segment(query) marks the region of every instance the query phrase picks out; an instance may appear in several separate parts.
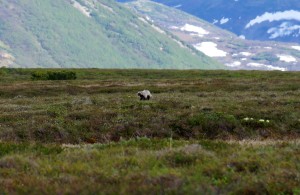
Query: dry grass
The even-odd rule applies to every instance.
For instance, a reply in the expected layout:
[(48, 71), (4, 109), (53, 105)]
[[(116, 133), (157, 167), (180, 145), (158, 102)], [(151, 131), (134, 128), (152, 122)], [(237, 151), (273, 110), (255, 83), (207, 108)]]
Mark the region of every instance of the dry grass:
[(117, 193), (128, 194), (132, 193), (136, 194), (145, 193), (149, 194), (166, 193), (177, 193), (225, 194), (229, 193), (236, 194), (246, 193), (269, 194), (290, 194), (299, 192), (299, 145), (292, 143), (278, 144), (274, 142), (270, 145), (266, 144), (262, 146), (248, 144), (232, 143), (225, 141), (211, 141), (207, 140), (193, 141), (180, 141), (165, 139), (159, 140), (142, 138), (134, 140), (122, 141), (118, 143), (81, 145), (64, 145), (60, 146), (46, 145), (19, 145), (1, 143), (0, 168), (0, 190), (5, 193), (40, 193), (49, 194), (82, 193), (92, 194), (96, 193), (107, 194), (113, 194)]
[(256, 140), (250, 139), (248, 140), (228, 140), (227, 143), (232, 144), (238, 144), (244, 146), (249, 146), (253, 147), (258, 146), (256, 147), (265, 146), (273, 146), (277, 145), (292, 144), (297, 146), (300, 145), (300, 140), (298, 139), (290, 139), (276, 140), (272, 139), (262, 140)]

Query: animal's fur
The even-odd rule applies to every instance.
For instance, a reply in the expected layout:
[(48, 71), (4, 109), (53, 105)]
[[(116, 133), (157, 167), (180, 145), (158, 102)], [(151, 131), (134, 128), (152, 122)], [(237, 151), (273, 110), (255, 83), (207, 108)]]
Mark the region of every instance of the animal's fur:
[(150, 100), (150, 99), (152, 96), (149, 90), (142, 90), (144, 91), (140, 91), (136, 94), (140, 97), (140, 100)]

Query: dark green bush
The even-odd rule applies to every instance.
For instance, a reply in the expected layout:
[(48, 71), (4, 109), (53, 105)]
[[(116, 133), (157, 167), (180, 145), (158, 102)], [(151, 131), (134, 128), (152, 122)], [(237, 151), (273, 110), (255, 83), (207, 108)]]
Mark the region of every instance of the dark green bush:
[(47, 77), (47, 72), (43, 71), (36, 71), (31, 74), (31, 79), (34, 80), (48, 80)]
[(165, 156), (165, 160), (166, 160), (168, 164), (174, 167), (184, 166), (188, 166), (193, 164), (195, 163), (197, 159), (197, 155), (191, 154), (187, 154), (183, 152), (171, 152)]
[(75, 80), (77, 77), (75, 72), (73, 71), (36, 71), (31, 74), (31, 79), (34, 80)]
[(198, 114), (185, 119), (180, 119), (171, 124), (171, 127), (176, 136), (190, 138), (216, 138), (232, 136), (236, 136), (241, 137), (243, 133), (240, 122), (232, 115), (224, 114), (226, 113), (208, 112), (202, 112)]
[(229, 115), (224, 113), (209, 112), (207, 113), (201, 113), (189, 119), (188, 120), (188, 124), (192, 127), (196, 127), (204, 133), (209, 138), (211, 138), (220, 135), (218, 134), (229, 133), (233, 133), (234, 129), (236, 129), (239, 125), (239, 123), (233, 115)]
[(273, 123), (268, 120), (261, 119), (245, 118), (241, 121), (241, 124), (245, 127), (247, 127), (253, 129), (257, 129), (271, 127), (273, 126)]
[(0, 75), (2, 76), (3, 75), (7, 75), (7, 68), (3, 67), (1, 67), (0, 70)]
[(76, 78), (76, 73), (71, 71), (60, 71), (58, 72), (48, 72), (48, 80), (75, 80)]
[(60, 126), (54, 123), (47, 123), (42, 125), (38, 128), (33, 131), (33, 136), (36, 141), (42, 143), (60, 142), (65, 140), (68, 139), (67, 134), (64, 129), (60, 128)]
[(236, 172), (249, 172), (251, 173), (258, 172), (261, 167), (260, 163), (258, 161), (251, 159), (247, 160), (243, 160), (237, 161), (239, 160), (234, 160), (231, 162), (227, 164), (227, 167), (231, 169)]

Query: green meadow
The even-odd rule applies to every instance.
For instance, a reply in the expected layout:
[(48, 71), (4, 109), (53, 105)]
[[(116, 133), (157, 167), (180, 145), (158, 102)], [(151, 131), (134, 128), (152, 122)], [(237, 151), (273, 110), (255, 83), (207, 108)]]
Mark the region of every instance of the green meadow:
[[(231, 71), (167, 70), (68, 69), (76, 74), (76, 80), (34, 80), (31, 75), (50, 71), (54, 72), (59, 70), (31, 69), (11, 69), (1, 68), (0, 74), (0, 191), (4, 194), (135, 194), (300, 194), (300, 151), (299, 147), (300, 123), (300, 73), (296, 72)], [(140, 101), (136, 93), (145, 89), (149, 89), (154, 97), (148, 101)]]

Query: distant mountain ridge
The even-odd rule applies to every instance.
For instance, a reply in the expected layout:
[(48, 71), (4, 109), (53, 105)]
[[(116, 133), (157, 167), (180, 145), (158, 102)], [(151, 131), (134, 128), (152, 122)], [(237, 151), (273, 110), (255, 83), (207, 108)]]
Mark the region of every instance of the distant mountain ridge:
[(159, 68), (182, 69), (209, 69), (224, 68), (223, 65), (199, 52), (193, 48), (184, 44), (170, 34), (168, 34), (159, 28), (140, 17), (134, 14), (126, 8), (113, 0), (21, 0), (0, 0), (0, 67), (15, 67), (66, 68)]
[(226, 65), (229, 69), (266, 70), (295, 71), (300, 70), (300, 45), (295, 43), (291, 43), (268, 41), (256, 41), (246, 40), (203, 20), (177, 9), (147, 0), (139, 0), (126, 3), (127, 6), (135, 12), (143, 17), (150, 22), (171, 33), (178, 38), (198, 50)]
[(181, 10), (191, 14), (232, 32), (239, 36), (244, 37), (247, 39), (256, 40), (267, 40), (287, 42), (293, 42), (300, 43), (300, 4), (299, 0), (220, 0), (210, 0), (212, 1), (204, 0), (152, 0)]

